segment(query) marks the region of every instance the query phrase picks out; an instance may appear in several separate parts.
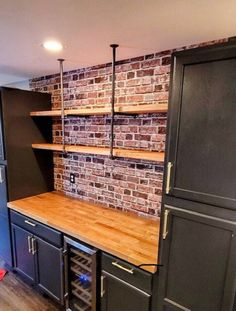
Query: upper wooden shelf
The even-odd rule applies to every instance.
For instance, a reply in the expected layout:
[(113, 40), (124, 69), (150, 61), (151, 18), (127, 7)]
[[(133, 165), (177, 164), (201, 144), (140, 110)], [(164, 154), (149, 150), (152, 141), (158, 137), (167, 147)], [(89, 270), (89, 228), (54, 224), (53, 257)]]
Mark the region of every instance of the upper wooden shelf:
[[(167, 112), (168, 106), (167, 104), (144, 104), (146, 105), (129, 106), (115, 107), (115, 113), (126, 114), (137, 114), (154, 113)], [(65, 116), (76, 115), (80, 116), (101, 115), (111, 114), (111, 109), (110, 107), (107, 107), (103, 108), (93, 108), (67, 109), (63, 112)], [(34, 111), (29, 114), (32, 116), (61, 116), (61, 110), (53, 110), (49, 111)]]
[[(147, 160), (151, 161), (164, 162), (164, 152), (150, 151), (140, 150), (120, 149), (114, 148), (113, 153), (114, 157), (121, 157)], [(65, 151), (67, 152), (71, 152), (87, 154), (104, 155), (109, 156), (110, 154), (110, 148), (104, 147), (81, 146), (70, 145), (66, 145), (65, 147)], [(32, 148), (37, 149), (49, 150), (56, 151), (63, 151), (63, 146), (60, 144), (50, 144), (47, 143), (43, 144), (32, 144)]]

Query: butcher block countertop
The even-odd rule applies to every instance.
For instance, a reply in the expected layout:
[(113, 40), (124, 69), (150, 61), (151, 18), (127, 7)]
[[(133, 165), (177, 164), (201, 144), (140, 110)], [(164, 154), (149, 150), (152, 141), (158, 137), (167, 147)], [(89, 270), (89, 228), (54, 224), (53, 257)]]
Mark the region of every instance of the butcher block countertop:
[[(40, 222), (54, 228), (91, 245), (99, 249), (107, 252), (137, 266), (144, 264), (157, 263), (159, 228), (159, 221), (150, 220), (142, 217), (93, 204), (66, 196), (57, 192), (46, 193), (14, 201), (8, 203), (8, 207)], [(143, 267), (143, 269), (153, 273), (156, 271), (155, 267)]]

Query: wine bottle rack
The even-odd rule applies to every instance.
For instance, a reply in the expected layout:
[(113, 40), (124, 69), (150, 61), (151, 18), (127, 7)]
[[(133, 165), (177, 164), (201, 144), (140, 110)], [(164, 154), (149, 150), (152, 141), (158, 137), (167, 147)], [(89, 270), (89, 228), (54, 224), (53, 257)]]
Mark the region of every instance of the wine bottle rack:
[[(95, 311), (94, 306), (94, 300), (97, 298), (93, 295), (96, 295), (96, 291), (94, 291), (94, 284), (96, 284), (96, 271), (94, 271), (94, 256), (96, 255), (96, 251), (85, 246), (79, 243), (72, 241), (72, 245), (66, 243), (67, 255), (67, 260), (68, 278), (69, 280), (67, 288), (68, 290), (69, 303), (68, 303), (70, 311)], [(70, 238), (66, 240), (71, 241)]]

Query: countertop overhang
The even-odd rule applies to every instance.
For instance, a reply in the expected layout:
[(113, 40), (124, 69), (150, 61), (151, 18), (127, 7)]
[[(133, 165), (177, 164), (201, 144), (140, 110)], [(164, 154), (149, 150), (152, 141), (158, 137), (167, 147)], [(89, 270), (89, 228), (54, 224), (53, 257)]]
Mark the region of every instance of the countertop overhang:
[[(158, 244), (159, 234), (159, 221), (152, 220), (125, 212), (103, 207), (99, 205), (80, 200), (67, 196), (55, 191), (46, 193), (13, 201), (8, 203), (9, 208), (49, 226), (101, 250), (107, 252), (136, 266), (143, 264), (153, 264), (157, 263)], [(146, 265), (143, 269), (152, 273), (156, 272), (156, 267)]]

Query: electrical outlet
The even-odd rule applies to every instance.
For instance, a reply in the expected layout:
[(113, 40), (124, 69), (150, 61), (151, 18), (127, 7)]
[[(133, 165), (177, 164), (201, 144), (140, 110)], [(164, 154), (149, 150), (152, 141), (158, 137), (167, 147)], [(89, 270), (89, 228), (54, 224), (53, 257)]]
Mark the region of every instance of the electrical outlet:
[(70, 174), (70, 183), (74, 183), (73, 184), (75, 183), (75, 174), (71, 173)]

